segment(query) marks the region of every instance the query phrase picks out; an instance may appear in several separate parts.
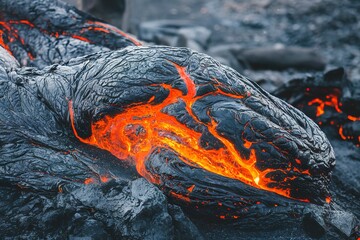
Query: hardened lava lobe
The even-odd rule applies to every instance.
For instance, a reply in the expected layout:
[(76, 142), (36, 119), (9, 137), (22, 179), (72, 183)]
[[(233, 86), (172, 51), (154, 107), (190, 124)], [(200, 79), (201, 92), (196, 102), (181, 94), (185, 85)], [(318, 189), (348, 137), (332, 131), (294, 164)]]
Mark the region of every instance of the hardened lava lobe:
[(239, 209), (267, 202), (274, 206), (285, 199), (322, 204), (330, 200), (328, 185), (330, 172), (335, 163), (334, 151), (324, 134), (315, 123), (298, 110), (261, 89), (258, 85), (229, 68), (220, 64), (208, 56), (182, 48), (158, 47), (131, 47), (120, 51), (99, 54), (69, 63), (75, 66), (88, 59), (75, 80), (76, 89), (69, 105), (70, 117), (74, 133), (79, 140), (110, 152), (121, 160), (130, 160), (134, 162), (139, 173), (146, 178), (157, 185), (170, 196), (186, 203), (205, 206), (229, 201), (233, 203), (231, 208)]

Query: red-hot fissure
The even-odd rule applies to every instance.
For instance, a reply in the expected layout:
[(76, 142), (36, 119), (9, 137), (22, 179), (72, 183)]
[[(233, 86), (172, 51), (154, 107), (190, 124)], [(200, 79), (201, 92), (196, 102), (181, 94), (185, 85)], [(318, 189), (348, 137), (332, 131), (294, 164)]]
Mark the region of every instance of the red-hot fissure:
[[(38, 29), (42, 32), (47, 35), (57, 38), (61, 36), (68, 36), (72, 38), (80, 40), (85, 42), (92, 43), (91, 40), (82, 35), (88, 32), (102, 32), (107, 34), (114, 33), (118, 34), (126, 38), (130, 41), (136, 46), (141, 46), (142, 44), (134, 38), (115, 27), (102, 22), (94, 21), (87, 21), (80, 29), (78, 34), (70, 33), (65, 31), (57, 32), (50, 32), (44, 29)], [(7, 31), (6, 35), (3, 30), (0, 30), (0, 46), (4, 47), (11, 55), (12, 53), (9, 44), (17, 40), (24, 46), (26, 45), (24, 39), (20, 37), (19, 32), (14, 26), (17, 25), (25, 25), (32, 29), (32, 28), (36, 28), (34, 24), (27, 20), (10, 20), (6, 21), (0, 21), (0, 26)], [(28, 52), (30, 60), (36, 59), (31, 52)]]

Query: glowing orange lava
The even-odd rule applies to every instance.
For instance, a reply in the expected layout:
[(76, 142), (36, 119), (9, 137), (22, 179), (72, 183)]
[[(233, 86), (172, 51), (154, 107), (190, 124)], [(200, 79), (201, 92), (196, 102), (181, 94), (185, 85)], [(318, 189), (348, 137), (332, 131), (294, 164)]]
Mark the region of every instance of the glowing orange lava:
[(356, 117), (349, 115), (348, 118), (350, 121), (360, 121), (360, 117)]
[(100, 31), (108, 33), (111, 31), (115, 32), (130, 40), (132, 42), (137, 46), (141, 46), (142, 45), (139, 41), (132, 37), (128, 34), (125, 33), (119, 29), (115, 27), (108, 24), (97, 21), (87, 21), (88, 24), (96, 26), (97, 27), (89, 27), (88, 26), (89, 30)]
[[(8, 43), (11, 43), (17, 40), (19, 40), (22, 45), (26, 45), (25, 44), (24, 40), (20, 37), (19, 36), (18, 31), (12, 27), (12, 24), (25, 24), (31, 26), (29, 27), (33, 27), (33, 26), (29, 21), (25, 20), (22, 20), (18, 21), (7, 21), (9, 22), (0, 21), (0, 26), (2, 26), (8, 33), (12, 33), (7, 35), (5, 38), (5, 32), (2, 30), (0, 30), (0, 46), (1, 46), (5, 49), (12, 55), (12, 53), (10, 47), (9, 48)], [(31, 52), (29, 52), (27, 53), (30, 59), (32, 60), (35, 58), (34, 57)]]
[(335, 95), (334, 95), (331, 94), (326, 96), (326, 100), (324, 101), (318, 98), (313, 99), (313, 100), (308, 103), (309, 106), (316, 104), (318, 104), (316, 111), (316, 116), (318, 117), (324, 114), (325, 112), (324, 107), (325, 109), (325, 106), (333, 107), (337, 112), (342, 113), (341, 109), (339, 108), (338, 97)]
[[(43, 29), (37, 29), (47, 35), (57, 38), (61, 36), (68, 36), (85, 42), (92, 43), (91, 40), (81, 35), (87, 32), (101, 32), (106, 34), (113, 33), (118, 34), (126, 38), (130, 41), (137, 46), (143, 45), (134, 38), (123, 32), (117, 28), (108, 24), (96, 21), (87, 21), (84, 26), (80, 27), (78, 34), (75, 34), (64, 31), (56, 32), (49, 32)], [(36, 26), (28, 20), (9, 20), (7, 21), (0, 21), (0, 26), (7, 32), (7, 36), (5, 37), (4, 31), (0, 29), (0, 46), (4, 47), (10, 54), (13, 54), (8, 44), (17, 40), (23, 45), (25, 46), (25, 40), (19, 36), (19, 31), (13, 25), (26, 25), (31, 28), (35, 28)], [(28, 52), (28, 57), (29, 55), (30, 60), (34, 60), (36, 56), (33, 56), (31, 52)]]
[(344, 140), (348, 139), (347, 138), (343, 133), (343, 128), (341, 125), (339, 128), (339, 133), (340, 137)]
[[(152, 98), (146, 103), (134, 104), (126, 109), (121, 113), (115, 116), (106, 116), (102, 119), (92, 124), (92, 134), (89, 138), (83, 139), (77, 134), (74, 122), (74, 113), (72, 104), (69, 100), (69, 106), (70, 118), (75, 136), (84, 143), (92, 145), (110, 152), (121, 160), (127, 160), (131, 159), (135, 164), (138, 172), (153, 183), (160, 183), (158, 177), (148, 173), (145, 167), (145, 161), (155, 147), (163, 147), (172, 150), (178, 154), (181, 160), (192, 166), (200, 167), (210, 172), (226, 177), (239, 180), (254, 187), (273, 192), (291, 198), (290, 189), (271, 188), (267, 185), (273, 181), (265, 176), (275, 169), (269, 169), (261, 171), (256, 167), (256, 157), (255, 150), (251, 149), (249, 158), (247, 159), (241, 157), (233, 143), (218, 133), (216, 129), (218, 125), (213, 118), (209, 123), (203, 123), (199, 121), (192, 111), (191, 107), (200, 97), (196, 95), (196, 87), (194, 82), (186, 72), (185, 68), (174, 63), (173, 64), (181, 78), (187, 86), (187, 93), (184, 93), (180, 90), (165, 84), (158, 84), (163, 88), (169, 90), (169, 95), (162, 103), (154, 104)], [(164, 113), (160, 110), (169, 105), (177, 102), (181, 99), (186, 105), (186, 109), (193, 118), (200, 123), (206, 126), (213, 135), (223, 143), (224, 148), (207, 150), (201, 147), (199, 143), (202, 133), (189, 128), (174, 117)], [(216, 91), (205, 95), (218, 95), (218, 94), (230, 96), (239, 99), (244, 98), (244, 96), (226, 93), (218, 89)], [(308, 171), (301, 171), (293, 167), (286, 170), (300, 172), (303, 174), (310, 175)], [(252, 143), (244, 141), (244, 145), (250, 148)], [(191, 186), (188, 190), (190, 192), (195, 188)], [(308, 199), (297, 199), (303, 201), (308, 202)], [(178, 193), (170, 193), (175, 196)]]
[(84, 184), (88, 185), (89, 184), (93, 183), (96, 181), (92, 178), (87, 178), (84, 180)]
[[(326, 100), (323, 100), (319, 98), (316, 98), (309, 102), (308, 103), (309, 107), (310, 106), (317, 104), (316, 111), (316, 117), (318, 117), (324, 114), (325, 112), (325, 107), (331, 107), (336, 110), (335, 111), (339, 113), (343, 113), (341, 109), (340, 110), (341, 103), (339, 103), (338, 96), (334, 94), (330, 94), (326, 96)], [(348, 140), (355, 139), (355, 137), (353, 136), (347, 136), (344, 134), (343, 127), (341, 124), (339, 127), (338, 125), (338, 132), (341, 139), (345, 140), (350, 139)], [(360, 121), (360, 117), (350, 116), (352, 115), (347, 115), (347, 119), (351, 121)], [(360, 144), (360, 136), (358, 136), (357, 139)], [(334, 121), (331, 121), (329, 124), (334, 125)], [(321, 122), (318, 124), (321, 125)]]

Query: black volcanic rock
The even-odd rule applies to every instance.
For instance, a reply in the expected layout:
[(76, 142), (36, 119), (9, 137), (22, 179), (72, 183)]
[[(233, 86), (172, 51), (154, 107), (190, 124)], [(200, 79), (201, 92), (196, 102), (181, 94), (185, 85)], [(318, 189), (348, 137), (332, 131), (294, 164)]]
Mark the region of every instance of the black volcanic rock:
[(309, 236), (318, 238), (324, 235), (327, 229), (326, 224), (322, 216), (322, 212), (320, 211), (312, 211), (304, 215), (303, 221), (303, 225), (304, 229), (309, 235)]
[(171, 215), (173, 220), (175, 234), (174, 232), (174, 238), (179, 240), (184, 239), (193, 239), (200, 240), (204, 239), (200, 233), (199, 232), (197, 228), (183, 212), (179, 206), (170, 204), (169, 203), (168, 208), (169, 214)]

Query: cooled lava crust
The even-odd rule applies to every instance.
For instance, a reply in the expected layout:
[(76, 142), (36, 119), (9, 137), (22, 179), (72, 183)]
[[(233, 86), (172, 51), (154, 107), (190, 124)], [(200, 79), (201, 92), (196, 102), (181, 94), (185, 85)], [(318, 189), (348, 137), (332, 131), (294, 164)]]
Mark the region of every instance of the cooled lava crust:
[[(1, 1), (3, 12), (0, 24), (1, 46), (0, 97), (1, 179), (14, 185), (44, 191), (55, 188), (53, 178), (68, 182), (99, 184), (108, 181), (109, 176), (96, 176), (79, 161), (69, 162), (68, 155), (85, 144), (96, 148), (90, 151), (109, 152), (119, 160), (134, 165), (139, 174), (159, 187), (166, 195), (187, 207), (201, 213), (223, 219), (236, 219), (259, 213), (262, 209), (308, 202), (322, 205), (330, 202), (329, 179), (335, 160), (333, 149), (325, 135), (315, 123), (298, 110), (263, 90), (255, 83), (228, 67), (222, 65), (208, 56), (183, 48), (175, 48), (158, 46), (142, 47), (139, 42), (113, 27), (58, 2), (52, 4), (54, 13), (51, 17), (45, 7), (49, 5), (49, 1), (22, 1), (10, 4), (6, 1)], [(38, 153), (43, 146), (51, 150), (52, 154)], [(35, 68), (20, 68), (15, 60), (9, 54), (13, 55), (21, 65)], [(45, 176), (47, 181), (37, 181)], [(49, 65), (60, 61), (61, 65)], [(106, 51), (125, 47), (119, 50)]]

